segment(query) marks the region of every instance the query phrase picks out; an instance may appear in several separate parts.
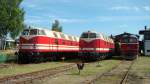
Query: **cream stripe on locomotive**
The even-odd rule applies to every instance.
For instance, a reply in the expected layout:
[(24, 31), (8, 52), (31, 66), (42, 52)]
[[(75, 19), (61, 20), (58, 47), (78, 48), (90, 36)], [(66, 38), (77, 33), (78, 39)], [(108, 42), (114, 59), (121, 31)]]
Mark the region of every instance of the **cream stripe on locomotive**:
[(79, 48), (79, 46), (73, 46), (63, 45), (59, 45), (47, 44), (22, 44), (19, 46), (41, 46), (45, 47), (43, 46), (48, 47), (74, 47), (72, 48), (77, 47)]
[(22, 46), (21, 49), (41, 49), (48, 50), (46, 49), (50, 50), (48, 49), (55, 50), (79, 50), (79, 48), (71, 48), (67, 47), (69, 48), (65, 47), (44, 47), (40, 46), (42, 47), (37, 46), (39, 47), (29, 46)]
[(50, 49), (55, 50), (53, 49), (64, 50), (71, 50), (69, 49), (74, 50), (79, 50), (79, 46), (74, 46), (60, 45), (56, 45), (42, 44), (35, 44), (37, 45), (31, 44), (22, 44), (20, 47), (20, 49)]
[(120, 43), (123, 44), (140, 44), (138, 43)]
[(80, 48), (80, 50), (101, 50), (99, 51), (106, 50), (111, 50), (108, 48)]

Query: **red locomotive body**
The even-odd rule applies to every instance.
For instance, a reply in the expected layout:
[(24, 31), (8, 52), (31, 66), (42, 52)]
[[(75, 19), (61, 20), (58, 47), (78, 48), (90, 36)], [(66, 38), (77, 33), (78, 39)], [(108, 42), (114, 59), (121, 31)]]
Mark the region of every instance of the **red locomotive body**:
[(38, 28), (28, 28), (30, 29), (25, 29), (20, 37), (19, 49), (19, 53), (18, 57), (20, 62), (24, 62), (27, 63), (38, 59), (41, 60), (41, 58), (43, 59), (47, 59), (49, 60), (64, 57), (69, 57), (71, 58), (75, 56), (78, 56), (79, 46), (79, 38), (74, 36), (68, 35), (63, 33), (52, 31), (46, 29)]
[(121, 39), (121, 56), (125, 59), (133, 59), (137, 58), (139, 50), (139, 44), (138, 37), (134, 35), (124, 35)]
[(83, 32), (80, 38), (79, 45), (80, 49), (79, 53), (80, 51), (79, 55), (81, 58), (89, 60), (96, 60), (101, 58), (105, 58), (107, 55), (107, 57), (111, 55), (113, 53), (114, 47), (114, 43), (112, 39), (108, 37), (103, 35), (103, 34), (95, 32), (89, 31), (87, 32)]

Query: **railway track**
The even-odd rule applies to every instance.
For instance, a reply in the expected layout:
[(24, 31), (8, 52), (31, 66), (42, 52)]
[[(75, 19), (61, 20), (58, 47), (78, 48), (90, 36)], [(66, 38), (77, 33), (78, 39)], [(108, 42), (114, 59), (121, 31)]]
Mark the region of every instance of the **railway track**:
[[(103, 84), (103, 83), (106, 84), (111, 84), (109, 83), (114, 84), (126, 84), (127, 82), (127, 80), (128, 76), (133, 64), (134, 64), (135, 60), (133, 61), (123, 61), (119, 64), (115, 66), (110, 70), (106, 71), (107, 72), (101, 73), (96, 75), (95, 78), (94, 78), (90, 81), (86, 82), (88, 81), (84, 82), (84, 84), (100, 84), (98, 83)], [(110, 80), (111, 76), (112, 78), (113, 76), (117, 77), (115, 76), (120, 77), (118, 79), (114, 80)], [(123, 65), (129, 65), (124, 67), (123, 66)], [(99, 83), (96, 81), (101, 81)], [(122, 70), (121, 68), (122, 66)]]
[(136, 60), (132, 61), (132, 62), (129, 67), (127, 71), (126, 70), (125, 74), (120, 82), (120, 84), (126, 84), (127, 83), (127, 79), (129, 75), (129, 73), (135, 61)]
[(3, 68), (7, 68), (12, 65), (8, 64), (0, 64), (0, 68), (2, 69)]
[(35, 80), (40, 79), (44, 79), (42, 78), (53, 76), (57, 74), (71, 69), (76, 67), (76, 65), (74, 64), (71, 64), (67, 65), (59, 67), (48, 69), (43, 70), (39, 71), (37, 71), (29, 73), (22, 74), (11, 76), (6, 77), (2, 78), (0, 78), (0, 84), (26, 84), (31, 83)]

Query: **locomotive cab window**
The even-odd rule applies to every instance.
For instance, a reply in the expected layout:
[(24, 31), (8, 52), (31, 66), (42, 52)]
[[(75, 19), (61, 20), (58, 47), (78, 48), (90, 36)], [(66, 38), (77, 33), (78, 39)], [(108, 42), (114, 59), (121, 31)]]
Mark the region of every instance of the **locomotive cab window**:
[(23, 31), (22, 34), (23, 35), (37, 35), (38, 34), (38, 30), (36, 29), (27, 29)]
[(96, 33), (90, 33), (89, 36), (89, 38), (96, 38)]
[(81, 36), (81, 38), (88, 38), (88, 33), (83, 33)]
[(125, 38), (121, 41), (124, 43), (137, 43), (137, 39), (135, 38)]
[(121, 42), (125, 43), (129, 43), (129, 39), (127, 38), (125, 38), (121, 40), (123, 41)]
[(81, 36), (81, 38), (96, 38), (97, 37), (96, 33), (83, 33)]
[(22, 35), (29, 35), (29, 30), (24, 30), (22, 33)]
[(31, 30), (30, 31), (30, 35), (37, 35), (38, 34), (38, 30), (37, 29), (33, 29)]
[(44, 31), (45, 30), (39, 30), (38, 35), (46, 35)]
[(130, 41), (128, 42), (133, 43), (137, 43), (137, 39), (133, 38), (132, 38), (128, 40)]

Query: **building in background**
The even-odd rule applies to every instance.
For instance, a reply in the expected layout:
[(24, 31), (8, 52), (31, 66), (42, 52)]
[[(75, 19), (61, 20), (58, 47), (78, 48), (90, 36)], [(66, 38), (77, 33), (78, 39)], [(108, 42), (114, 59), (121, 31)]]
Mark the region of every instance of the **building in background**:
[(0, 38), (0, 50), (12, 49), (15, 48), (15, 40), (11, 39), (7, 39), (5, 40), (4, 38)]
[(0, 50), (3, 50), (4, 48), (4, 46), (5, 42), (3, 38), (0, 38)]
[(150, 28), (146, 28), (148, 27), (146, 25), (144, 30), (140, 30), (139, 33), (140, 35), (144, 35), (143, 42), (144, 47), (143, 45), (144, 50), (143, 48), (144, 55), (150, 55)]

